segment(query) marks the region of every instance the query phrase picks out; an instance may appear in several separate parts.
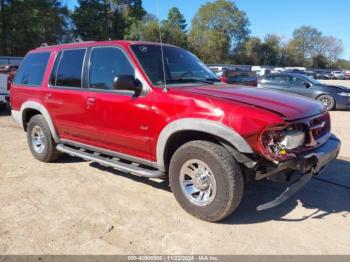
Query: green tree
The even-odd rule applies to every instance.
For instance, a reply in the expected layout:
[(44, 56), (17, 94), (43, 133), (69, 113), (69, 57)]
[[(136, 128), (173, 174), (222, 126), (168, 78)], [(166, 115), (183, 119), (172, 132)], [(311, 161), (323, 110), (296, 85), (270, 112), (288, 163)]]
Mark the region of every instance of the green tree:
[(261, 47), (261, 55), (262, 65), (275, 66), (279, 66), (281, 61), (281, 38), (278, 36), (274, 34), (268, 34), (265, 38), (263, 43)]
[(321, 32), (315, 28), (310, 26), (302, 26), (294, 31), (293, 34), (293, 40), (298, 52), (301, 54), (304, 60), (312, 58), (314, 56), (316, 52), (315, 48), (317, 44), (318, 43), (319, 43), (322, 36)]
[(146, 22), (142, 22), (135, 23), (131, 26), (129, 31), (126, 35), (126, 39), (132, 40), (136, 40), (156, 42), (160, 42), (160, 35), (162, 38), (162, 42), (165, 44), (170, 44), (185, 48), (187, 47), (187, 39), (186, 34), (177, 27), (175, 27), (171, 24), (166, 21), (162, 22), (160, 26), (161, 30), (161, 36), (159, 30), (159, 24), (157, 20), (153, 19)]
[(78, 7), (74, 11), (72, 15), (73, 20), (76, 28), (75, 31), (76, 35), (81, 37), (85, 40), (108, 40), (112, 36), (111, 33), (113, 27), (112, 20), (113, 15), (108, 1), (94, 0), (78, 0)]
[(350, 70), (350, 60), (340, 59), (338, 59), (332, 66), (335, 68), (342, 70)]
[(249, 22), (245, 13), (237, 8), (236, 4), (232, 1), (226, 0), (218, 0), (202, 5), (192, 20), (192, 25), (188, 37), (189, 45), (192, 51), (193, 51), (207, 63), (221, 63), (229, 60), (229, 55), (235, 51), (240, 50), (249, 33)]
[(14, 55), (21, 56), (25, 54), (31, 49), (40, 46), (40, 44), (45, 42), (50, 43), (62, 43), (67, 37), (67, 33), (69, 32), (68, 23), (68, 9), (62, 5), (61, 1), (53, 0), (28, 0), (24, 1), (18, 0), (0, 0), (0, 55)]
[(262, 41), (260, 38), (256, 37), (251, 37), (245, 41), (243, 48), (241, 51), (240, 55), (236, 55), (235, 61), (236, 61), (241, 64), (256, 65), (262, 65), (262, 56), (261, 58), (262, 50)]
[(84, 40), (97, 40), (120, 39), (124, 39), (125, 35), (129, 33), (131, 26), (136, 27), (138, 22), (141, 20), (146, 13), (142, 6), (142, 0), (78, 0), (78, 6), (74, 11), (72, 17), (76, 28), (75, 33), (77, 36), (81, 36)]
[(290, 47), (293, 47), (295, 53), (298, 59), (299, 64), (305, 66), (311, 66), (316, 56), (316, 60), (322, 57), (326, 58), (331, 63), (335, 63), (338, 59), (343, 50), (343, 46), (341, 40), (331, 36), (325, 36), (317, 29), (313, 27), (309, 26), (302, 26), (294, 31), (293, 38), (290, 43)]
[(186, 20), (183, 15), (177, 7), (174, 7), (169, 10), (168, 15), (167, 22), (171, 25), (180, 29), (181, 31), (186, 32), (187, 25)]

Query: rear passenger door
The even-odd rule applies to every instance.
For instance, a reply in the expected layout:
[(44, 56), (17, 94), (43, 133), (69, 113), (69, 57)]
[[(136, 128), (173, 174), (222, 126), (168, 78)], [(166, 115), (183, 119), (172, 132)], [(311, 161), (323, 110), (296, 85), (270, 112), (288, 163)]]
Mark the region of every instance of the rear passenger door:
[(55, 126), (61, 139), (78, 140), (81, 142), (85, 142), (88, 136), (85, 128), (86, 108), (86, 93), (82, 91), (82, 78), (83, 66), (87, 50), (85, 47), (80, 49), (62, 50), (57, 54), (51, 75), (49, 87), (45, 95), (45, 103), (54, 121)]
[(102, 46), (100, 47), (93, 47), (90, 51), (89, 67), (85, 76), (86, 80), (86, 88), (88, 88), (88, 104), (86, 112), (86, 124), (88, 125), (89, 139), (88, 144), (101, 148), (110, 150), (145, 159), (150, 159), (150, 124), (153, 112), (152, 107), (152, 93), (143, 92), (140, 96), (135, 96), (129, 91), (117, 90), (113, 88), (113, 81), (121, 75), (131, 75), (135, 76), (135, 69), (124, 50), (116, 46)]

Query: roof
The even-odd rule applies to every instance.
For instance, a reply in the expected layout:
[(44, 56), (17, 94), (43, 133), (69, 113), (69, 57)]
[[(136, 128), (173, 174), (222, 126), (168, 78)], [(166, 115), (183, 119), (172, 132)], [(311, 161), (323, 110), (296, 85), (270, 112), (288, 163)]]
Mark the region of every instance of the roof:
[[(115, 40), (113, 41), (86, 41), (70, 43), (66, 44), (50, 45), (44, 45), (33, 50), (31, 52), (45, 51), (49, 51), (65, 49), (74, 48), (84, 48), (94, 46), (118, 45), (121, 46), (129, 46), (137, 44), (158, 45), (160, 45), (160, 43), (151, 42), (147, 41), (139, 41), (119, 40)], [(162, 45), (167, 46), (172, 46), (174, 45), (164, 44)]]
[(284, 72), (280, 73), (276, 73), (268, 74), (269, 76), (273, 75), (271, 76), (294, 76), (305, 77), (303, 78), (307, 77), (306, 75), (302, 74), (295, 73), (289, 72)]

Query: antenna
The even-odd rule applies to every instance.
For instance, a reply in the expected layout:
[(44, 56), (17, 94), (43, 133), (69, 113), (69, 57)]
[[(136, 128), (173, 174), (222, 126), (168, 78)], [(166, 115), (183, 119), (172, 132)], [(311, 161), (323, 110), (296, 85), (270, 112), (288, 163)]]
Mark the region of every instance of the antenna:
[(166, 92), (168, 91), (166, 77), (165, 70), (165, 66), (164, 55), (163, 46), (161, 30), (160, 16), (160, 12), (159, 1), (157, 1), (158, 20), (159, 34), (160, 42), (161, 52), (161, 56), (163, 71), (164, 87), (163, 91)]

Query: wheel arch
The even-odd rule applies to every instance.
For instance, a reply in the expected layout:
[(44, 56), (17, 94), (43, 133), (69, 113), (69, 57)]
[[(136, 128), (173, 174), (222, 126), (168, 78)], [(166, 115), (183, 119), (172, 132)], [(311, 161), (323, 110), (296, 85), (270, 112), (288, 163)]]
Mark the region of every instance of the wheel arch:
[(27, 126), (27, 124), (31, 118), (35, 115), (40, 114), (43, 116), (47, 123), (51, 132), (53, 138), (56, 143), (59, 143), (60, 140), (58, 136), (51, 117), (48, 111), (43, 105), (38, 102), (32, 101), (26, 101), (21, 107), (21, 111), (20, 116), (21, 114), (21, 118), (20, 120), (23, 128), (26, 132)]
[(164, 128), (160, 134), (157, 141), (156, 151), (157, 163), (158, 167), (161, 171), (166, 172), (168, 166), (172, 155), (180, 146), (187, 142), (195, 140), (202, 140), (213, 141), (227, 146), (228, 145), (236, 150), (240, 153), (253, 154), (253, 151), (247, 142), (235, 131), (227, 126), (215, 121), (203, 119), (190, 118), (186, 118), (173, 121)]

